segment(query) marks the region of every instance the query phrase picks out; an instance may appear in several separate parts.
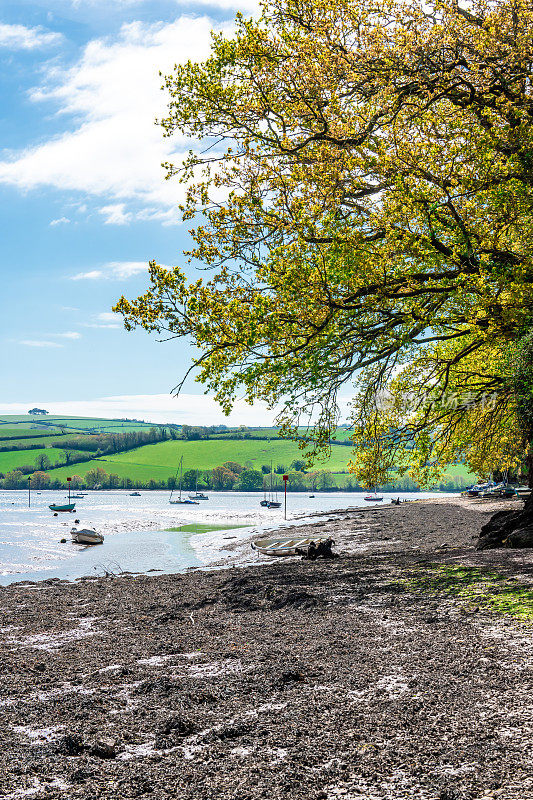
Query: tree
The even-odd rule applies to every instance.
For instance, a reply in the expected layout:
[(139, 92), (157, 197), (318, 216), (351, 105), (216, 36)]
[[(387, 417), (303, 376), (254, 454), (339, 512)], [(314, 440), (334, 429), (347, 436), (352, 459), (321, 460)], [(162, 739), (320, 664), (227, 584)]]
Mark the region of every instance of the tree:
[(14, 489), (23, 487), (25, 483), (25, 479), (23, 473), (19, 470), (12, 470), (5, 475), (4, 482), (4, 488), (9, 489)]
[(48, 473), (41, 471), (35, 471), (31, 477), (32, 488), (39, 489), (47, 488), (50, 482), (50, 477)]
[(306, 467), (306, 463), (304, 459), (296, 459), (290, 464), (290, 468), (296, 471), (304, 472)]
[(43, 471), (51, 467), (51, 461), (48, 455), (43, 453), (37, 456), (35, 460), (35, 465), (38, 470)]
[(217, 466), (211, 472), (211, 484), (213, 488), (222, 490), (227, 489), (232, 489), (238, 479), (237, 475), (225, 466)]
[[(402, 468), (422, 483), (436, 481), (446, 463), (459, 457), (476, 470), (533, 457), (533, 439), (520, 412), (522, 383), (508, 367), (508, 356), (517, 341), (529, 337), (533, 296), (533, 99), (530, 91), (533, 45), (533, 7), (522, 0), (474, 0), (463, 9), (453, 0), (401, 4), (344, 0), (273, 0), (257, 22), (239, 18), (233, 39), (214, 36), (211, 57), (203, 64), (180, 65), (165, 81), (170, 95), (169, 115), (162, 123), (166, 133), (216, 140), (216, 154), (202, 146), (181, 166), (168, 165), (168, 175), (190, 181), (183, 210), (185, 220), (202, 213), (191, 255), (217, 271), (211, 280), (188, 285), (183, 271), (150, 264), (150, 291), (131, 303), (122, 297), (115, 308), (124, 315), (126, 326), (191, 337), (201, 352), (196, 362), (199, 377), (228, 412), (241, 388), (248, 401), (282, 402), (281, 431), (301, 439), (300, 423), (309, 426), (307, 441), (315, 451), (327, 450), (338, 417), (337, 392), (351, 380), (357, 388), (355, 445), (359, 453), (398, 456)], [(379, 447), (373, 433), (379, 411)]]
[(93, 488), (97, 486), (107, 484), (108, 478), (108, 473), (104, 469), (100, 467), (89, 469), (85, 475), (85, 483), (88, 488)]
[(230, 461), (228, 461), (223, 464), (224, 467), (237, 475), (239, 475), (244, 469), (244, 467), (240, 464), (236, 462)]
[(306, 489), (305, 480), (305, 474), (299, 470), (294, 472), (289, 472), (288, 477), (288, 489), (296, 491)]
[(188, 491), (191, 491), (195, 489), (198, 478), (198, 474), (197, 470), (188, 470), (183, 473), (182, 480), (182, 488)]
[(240, 473), (238, 485), (241, 490), (246, 491), (252, 491), (262, 489), (263, 483), (263, 477), (261, 472), (251, 469), (245, 469)]

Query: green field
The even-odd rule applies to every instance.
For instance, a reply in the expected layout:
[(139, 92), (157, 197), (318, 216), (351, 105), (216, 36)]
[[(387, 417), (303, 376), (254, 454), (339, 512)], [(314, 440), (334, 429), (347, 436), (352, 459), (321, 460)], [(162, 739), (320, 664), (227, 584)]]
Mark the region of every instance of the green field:
[(3, 436), (3, 426), (8, 426), (14, 430), (18, 428), (21, 432), (25, 432), (29, 429), (38, 425), (40, 430), (46, 431), (47, 427), (57, 430), (62, 428), (77, 432), (96, 430), (103, 433), (124, 432), (143, 429), (153, 427), (152, 423), (145, 422), (113, 420), (98, 418), (85, 418), (55, 415), (40, 416), (26, 415), (3, 415), (0, 419), (0, 436)]
[[(16, 439), (20, 441), (29, 441), (37, 439), (41, 440), (44, 437), (50, 437), (50, 430), (35, 430), (28, 427), (21, 426), (5, 427), (0, 425), (0, 441), (4, 441), (9, 442), (10, 439)], [(60, 433), (59, 429), (57, 432)]]
[[(295, 442), (277, 438), (276, 428), (233, 428), (207, 439), (189, 440), (180, 439), (144, 445), (128, 451), (95, 458), (76, 464), (47, 469), (51, 479), (63, 481), (73, 475), (84, 477), (89, 470), (100, 467), (109, 473), (145, 486), (151, 480), (164, 481), (175, 475), (183, 455), (183, 471), (194, 470), (207, 471), (228, 461), (234, 461), (247, 468), (260, 470), (263, 465), (283, 468), (288, 471), (292, 462), (303, 458), (302, 452)], [(62, 436), (50, 436), (50, 429), (35, 430), (36, 419), (26, 416), (0, 418), (0, 442), (2, 446), (11, 445), (11, 436), (28, 435), (27, 439), (13, 439), (13, 448), (21, 445), (38, 444), (40, 448), (33, 450), (14, 450), (0, 453), (0, 472), (5, 473), (23, 466), (34, 465), (37, 457), (45, 453), (54, 465), (64, 461), (64, 450), (50, 445), (64, 443), (84, 433), (89, 434), (96, 429), (101, 433), (120, 433), (152, 427), (149, 423), (130, 423), (113, 420), (71, 417), (44, 417), (37, 420), (60, 425), (68, 431)], [(337, 486), (341, 487), (354, 480), (347, 472), (347, 465), (352, 455), (351, 447), (332, 442), (332, 452), (329, 458), (318, 460), (307, 471), (328, 471), (334, 475)], [(458, 479), (465, 485), (476, 480), (461, 464), (448, 468), (442, 482)], [(348, 441), (351, 432), (341, 427), (336, 433), (338, 441)], [(248, 433), (255, 438), (242, 438), (244, 432)]]
[[(228, 461), (233, 461), (260, 471), (262, 464), (270, 465), (271, 460), (275, 469), (279, 463), (288, 469), (291, 462), (301, 458), (301, 452), (296, 444), (285, 440), (260, 441), (254, 440), (218, 440), (184, 441), (178, 440), (147, 445), (131, 451), (92, 460), (84, 463), (58, 469), (51, 472), (51, 476), (64, 480), (66, 476), (74, 474), (83, 476), (91, 469), (99, 466), (109, 473), (117, 474), (121, 478), (129, 478), (136, 480), (165, 479), (175, 475), (182, 455), (184, 471), (192, 469), (206, 470), (211, 469)], [(348, 448), (335, 448), (331, 458), (315, 464), (314, 469), (328, 470), (336, 472), (345, 470), (350, 453)]]
[(50, 460), (52, 464), (60, 462), (64, 462), (64, 453), (62, 450), (53, 448), (40, 448), (38, 449), (15, 451), (0, 452), (0, 472), (5, 473), (22, 466), (26, 466), (34, 465), (37, 458), (41, 455), (46, 455)]

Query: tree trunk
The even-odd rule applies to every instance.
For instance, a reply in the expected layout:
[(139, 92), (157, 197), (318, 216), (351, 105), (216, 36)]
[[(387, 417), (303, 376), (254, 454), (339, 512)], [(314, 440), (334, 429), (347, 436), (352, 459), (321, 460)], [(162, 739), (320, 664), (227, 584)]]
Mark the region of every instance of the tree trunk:
[[(476, 549), (479, 550), (502, 547), (517, 548), (533, 548), (533, 491), (520, 511), (498, 511), (481, 530)], [(532, 473), (530, 465), (529, 474), (529, 484), (531, 487)]]

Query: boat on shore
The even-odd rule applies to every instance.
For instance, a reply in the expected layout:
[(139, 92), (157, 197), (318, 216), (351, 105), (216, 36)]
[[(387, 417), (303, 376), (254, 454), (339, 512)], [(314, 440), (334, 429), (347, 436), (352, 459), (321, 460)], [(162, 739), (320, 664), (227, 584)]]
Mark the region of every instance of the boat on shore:
[(302, 537), (298, 538), (292, 537), (267, 537), (269, 538), (259, 539), (251, 543), (252, 549), (264, 555), (273, 556), (288, 556), (297, 555), (297, 549), (307, 549), (312, 542), (317, 545), (321, 542), (327, 541), (328, 537)]
[(71, 531), (72, 542), (80, 544), (101, 544), (104, 540), (104, 536), (92, 529), (84, 529), (78, 530), (74, 528)]
[(71, 512), (75, 511), (75, 503), (70, 503), (62, 505), (58, 504), (50, 504), (48, 508), (54, 512)]

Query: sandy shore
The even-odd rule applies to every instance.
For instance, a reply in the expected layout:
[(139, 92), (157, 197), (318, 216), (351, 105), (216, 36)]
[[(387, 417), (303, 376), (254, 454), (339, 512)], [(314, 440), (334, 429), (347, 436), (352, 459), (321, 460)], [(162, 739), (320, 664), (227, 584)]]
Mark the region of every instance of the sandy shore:
[[(532, 551), (474, 551), (473, 537), (494, 509), (471, 501), (443, 501), (333, 514), (309, 526), (309, 532), (332, 533), (341, 557), (328, 563), (285, 559), (243, 568), (155, 577), (142, 576), (11, 586), (0, 589), (2, 690), (0, 698), (0, 800), (55, 798), (92, 800), (126, 798), (198, 800), (254, 800), (260, 798), (303, 800), (529, 800), (533, 795), (531, 747), (533, 671), (532, 628), (490, 605), (491, 594), (465, 595), (463, 591), (483, 586), (483, 580), (528, 592), (533, 582)], [(247, 544), (229, 542), (227, 557), (239, 560)]]

